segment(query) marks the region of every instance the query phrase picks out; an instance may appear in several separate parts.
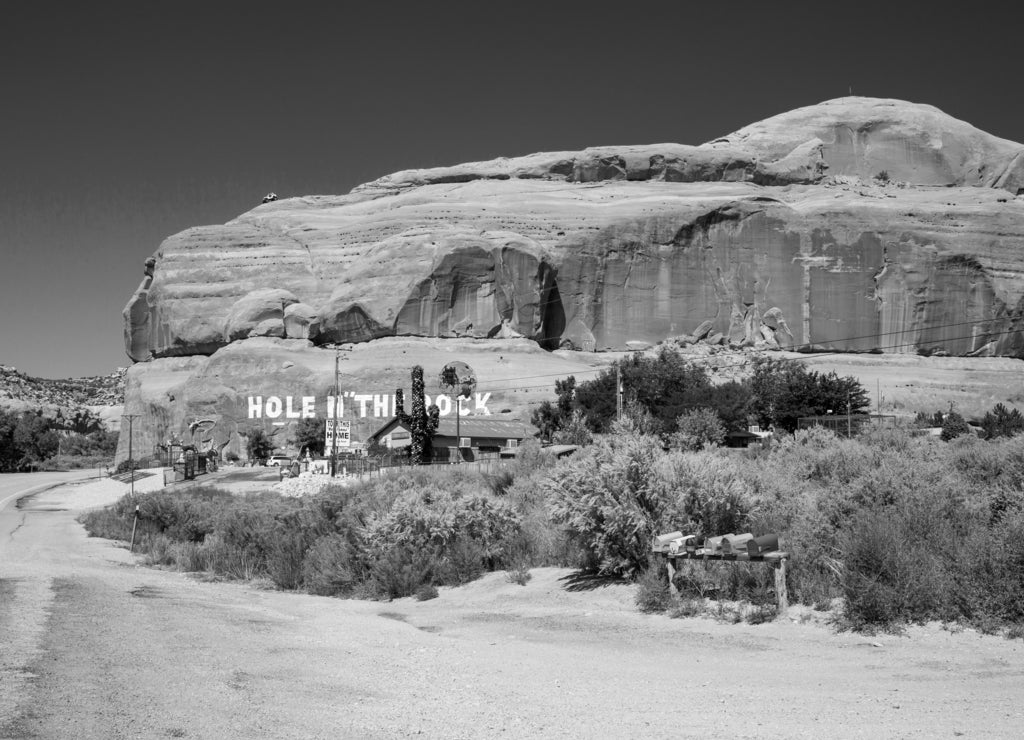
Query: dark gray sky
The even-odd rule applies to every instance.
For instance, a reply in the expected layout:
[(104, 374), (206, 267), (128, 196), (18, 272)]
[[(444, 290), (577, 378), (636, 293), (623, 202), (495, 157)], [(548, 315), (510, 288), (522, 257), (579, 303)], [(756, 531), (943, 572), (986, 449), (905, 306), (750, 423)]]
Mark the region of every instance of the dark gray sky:
[(967, 3), (955, 14), (940, 11), (947, 4), (854, 3), (624, 2), (606, 10), (594, 2), (443, 3), (352, 3), (104, 2), (92, 3), (24, 2), (4, 5), (0, 41), (0, 361), (34, 375), (57, 378), (106, 373), (129, 362), (124, 354), (120, 312), (141, 278), (143, 262), (166, 236), (196, 224), (222, 223), (257, 205), (268, 190), (285, 196), (346, 192), (356, 185), (396, 170), (607, 144), (705, 141), (777, 113), (849, 93), (928, 103), (1001, 137), (1024, 142), (1024, 97), (1021, 93), (1021, 11), (987, 10), (984, 2)]

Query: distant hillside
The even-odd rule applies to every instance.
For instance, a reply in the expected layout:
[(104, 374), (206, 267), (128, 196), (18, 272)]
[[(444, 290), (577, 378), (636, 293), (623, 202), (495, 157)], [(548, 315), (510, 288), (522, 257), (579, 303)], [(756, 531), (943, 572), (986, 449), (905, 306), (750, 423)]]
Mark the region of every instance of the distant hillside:
[(0, 365), (0, 407), (30, 408), (35, 407), (52, 407), (69, 408), (85, 406), (115, 406), (124, 404), (124, 383), (126, 368), (120, 368), (109, 375), (57, 380), (32, 377), (20, 372), (12, 366)]

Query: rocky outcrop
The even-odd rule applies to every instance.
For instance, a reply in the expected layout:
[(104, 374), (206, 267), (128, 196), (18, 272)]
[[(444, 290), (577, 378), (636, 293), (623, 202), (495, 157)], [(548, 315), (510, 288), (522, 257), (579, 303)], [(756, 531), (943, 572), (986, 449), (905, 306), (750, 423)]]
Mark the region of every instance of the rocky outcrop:
[(0, 409), (16, 412), (29, 411), (41, 413), (49, 418), (73, 418), (76, 414), (86, 410), (99, 419), (106, 429), (116, 431), (119, 426), (124, 399), (126, 368), (121, 368), (109, 375), (67, 379), (49, 379), (33, 377), (19, 371), (12, 366), (0, 365)]
[(739, 345), (857, 351), (1023, 354), (1024, 224), (1024, 146), (990, 136), (929, 106), (890, 100), (845, 98), (778, 115), (701, 146), (673, 144), (597, 148), (395, 173), (338, 197), (307, 197), (267, 202), (226, 225), (193, 228), (168, 239), (151, 259), (145, 279), (125, 309), (127, 351), (134, 360), (211, 354), (233, 342), (254, 337), (299, 338), (321, 345), (397, 336), (460, 337), (525, 336), (548, 348), (628, 349), (694, 333)]

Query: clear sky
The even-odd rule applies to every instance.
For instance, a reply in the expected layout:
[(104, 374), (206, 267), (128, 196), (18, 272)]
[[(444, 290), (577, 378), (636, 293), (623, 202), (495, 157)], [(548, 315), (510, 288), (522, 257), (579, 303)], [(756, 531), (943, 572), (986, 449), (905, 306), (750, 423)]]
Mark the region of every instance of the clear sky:
[(0, 361), (33, 375), (57, 378), (107, 373), (129, 363), (123, 349), (121, 311), (142, 276), (143, 263), (165, 237), (190, 226), (224, 222), (257, 205), (268, 190), (286, 196), (347, 192), (356, 185), (396, 170), (599, 145), (674, 142), (698, 144), (783, 111), (852, 93), (929, 103), (998, 136), (1024, 142), (1022, 4), (859, 2), (569, 2), (277, 2), (100, 2), (88, 3), (23, 2), (4, 4), (0, 37)]

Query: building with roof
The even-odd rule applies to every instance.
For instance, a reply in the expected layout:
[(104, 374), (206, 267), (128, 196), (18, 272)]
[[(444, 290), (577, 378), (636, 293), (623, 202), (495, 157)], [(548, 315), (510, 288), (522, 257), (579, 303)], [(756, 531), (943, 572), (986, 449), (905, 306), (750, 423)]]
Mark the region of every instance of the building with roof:
[[(530, 424), (517, 420), (476, 416), (461, 418), (457, 425), (455, 417), (442, 417), (433, 439), (433, 457), (435, 461), (457, 461), (460, 455), (465, 462), (492, 456), (496, 457), (503, 451), (517, 448), (522, 441), (535, 436), (539, 431)], [(367, 443), (376, 442), (394, 451), (411, 445), (411, 432), (409, 422), (394, 416), (367, 439)]]

